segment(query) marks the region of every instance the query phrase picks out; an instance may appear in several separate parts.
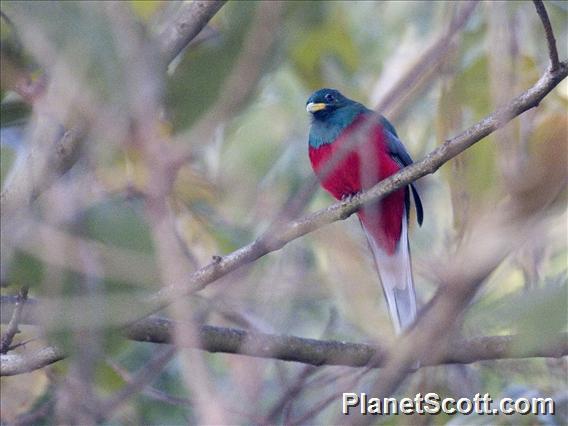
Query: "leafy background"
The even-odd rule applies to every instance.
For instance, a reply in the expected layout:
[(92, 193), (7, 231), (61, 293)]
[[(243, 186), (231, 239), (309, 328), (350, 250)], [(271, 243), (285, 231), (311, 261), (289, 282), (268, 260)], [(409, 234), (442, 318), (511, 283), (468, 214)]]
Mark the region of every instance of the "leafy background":
[[(211, 21), (214, 36), (182, 54), (163, 77), (164, 133), (176, 144), (190, 149), (192, 160), (180, 169), (171, 198), (178, 229), (196, 265), (208, 263), (212, 255), (229, 253), (260, 235), (311, 178), (306, 142), (309, 122), (304, 106), (309, 93), (320, 87), (334, 87), (369, 106), (375, 106), (466, 6), (461, 2), (285, 2), (279, 24), (271, 30), (274, 42), (258, 66), (258, 77), (247, 94), (231, 112), (222, 110), (236, 95), (227, 84), (243, 54), (260, 2), (229, 2)], [(105, 276), (97, 290), (112, 310), (132, 294), (160, 288), (155, 252), (142, 202), (124, 195), (132, 186), (144, 188), (149, 178), (135, 146), (126, 147), (115, 140), (128, 124), (129, 75), (109, 29), (112, 24), (101, 3), (49, 2), (5, 2), (1, 11), (20, 14), (40, 27), (78, 77), (75, 83), (112, 111), (115, 128), (98, 132), (96, 126), (87, 136), (90, 170), (96, 182), (78, 201), (82, 208), (75, 235), (92, 239), (129, 256), (127, 263), (104, 258)], [(356, 218), (327, 226), (212, 284), (189, 300), (192, 316), (209, 324), (235, 326), (229, 312), (238, 312), (260, 330), (301, 336), (368, 342), (389, 342), (393, 337), (378, 281)], [(410, 87), (402, 87), (386, 112), (415, 160), (495, 109), (498, 105), (535, 82), (548, 63), (542, 27), (531, 2), (482, 2), (453, 40), (446, 56), (422, 71), (423, 77)], [(508, 189), (530, 170), (561, 170), (566, 168), (568, 85), (564, 80), (535, 111), (529, 112), (419, 182), (426, 213), (423, 227), (411, 229), (411, 245), (419, 300), (424, 304), (437, 287), (436, 261), (450, 256), (467, 236), (468, 223), (507, 197)], [(550, 205), (540, 238), (521, 247), (494, 272), (463, 320), (463, 336), (525, 333), (527, 349), (544, 336), (567, 329), (567, 236), (566, 191)], [(398, 390), (401, 396), (437, 391), (441, 396), (467, 396), (488, 392), (496, 399), (506, 396), (553, 396), (560, 414), (554, 417), (492, 417), (495, 424), (563, 424), (567, 421), (566, 360), (533, 359), (423, 368)], [(258, 422), (305, 369), (299, 364), (208, 353), (203, 357), (217, 400), (235, 424)], [(31, 52), (23, 51), (11, 26), (2, 24), (2, 113), (1, 178), (4, 186), (19, 155), (25, 155), (31, 110), (11, 91), (11, 79), (21, 73), (42, 74)], [(151, 387), (178, 399), (161, 400), (150, 392), (137, 394), (119, 407), (108, 424), (181, 424), (198, 421), (183, 376), (183, 365), (176, 356)], [(33, 250), (17, 249), (11, 257), (3, 257), (2, 280), (16, 286), (29, 285), (33, 297), (57, 300), (54, 318), (84, 292), (76, 269), (49, 264)], [(118, 371), (134, 372), (146, 365), (156, 352), (155, 345), (123, 341), (109, 331), (98, 337), (99, 351), (92, 368), (93, 394), (108, 397), (127, 383)], [(71, 361), (65, 360), (44, 371), (2, 379), (2, 419), (7, 421), (57, 396), (56, 385), (73, 371)], [(348, 368), (322, 367), (305, 383), (288, 410), (291, 418), (299, 418), (334, 391), (335, 383), (320, 384), (325, 378), (353, 374)], [(149, 30), (157, 17), (174, 13), (176, 5), (150, 1), (129, 1), (132, 17)], [(568, 52), (568, 8), (562, 0), (546, 2), (561, 54)], [(339, 399), (305, 423), (339, 423)], [(54, 328), (50, 337), (74, 352), (81, 341), (75, 333)], [(428, 424), (476, 422), (475, 418), (439, 416), (416, 420)], [(305, 212), (328, 206), (331, 198), (319, 189), (305, 207)], [(70, 112), (52, 114), (68, 129), (77, 118)], [(211, 111), (220, 112), (214, 128), (198, 127)], [(47, 221), (52, 208), (41, 202), (33, 214)], [(80, 172), (74, 169), (68, 174), (66, 185), (82, 185)], [(362, 391), (382, 373), (370, 373), (356, 387)], [(393, 417), (376, 422), (404, 425), (409, 419)], [(51, 415), (41, 421), (52, 424)]]

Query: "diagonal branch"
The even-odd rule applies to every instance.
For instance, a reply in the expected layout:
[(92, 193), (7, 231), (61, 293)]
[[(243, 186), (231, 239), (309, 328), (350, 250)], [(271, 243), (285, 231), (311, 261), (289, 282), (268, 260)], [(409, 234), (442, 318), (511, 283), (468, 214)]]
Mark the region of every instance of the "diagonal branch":
[(139, 316), (133, 320), (155, 312), (170, 304), (179, 297), (193, 293), (231, 272), (267, 254), (278, 250), (290, 242), (334, 221), (345, 219), (357, 211), (363, 204), (378, 200), (422, 177), (435, 171), (450, 160), (524, 112), (539, 105), (543, 98), (559, 84), (568, 74), (568, 64), (562, 61), (556, 71), (547, 70), (532, 87), (459, 135), (447, 141), (422, 159), (377, 184), (373, 188), (354, 197), (351, 201), (337, 202), (324, 209), (270, 230), (251, 243), (225, 256), (217, 257), (210, 263), (190, 275), (184, 288), (170, 286), (164, 288), (147, 299), (138, 309)]
[(167, 23), (158, 35), (157, 40), (167, 62), (171, 62), (188, 44), (191, 40), (195, 38), (207, 24), (211, 19), (221, 8), (225, 4), (226, 0), (195, 0), (191, 2), (184, 2), (179, 8), (173, 21)]
[(406, 92), (416, 84), (423, 76), (427, 68), (435, 68), (435, 64), (445, 57), (451, 46), (451, 43), (454, 37), (467, 23), (478, 4), (478, 0), (473, 0), (466, 5), (461, 13), (452, 20), (448, 28), (440, 38), (430, 47), (424, 51), (411, 69), (399, 79), (397, 83), (384, 95), (374, 108), (374, 110), (392, 118), (388, 113), (396, 101), (400, 98), (400, 94)]
[(542, 0), (533, 0), (534, 5), (541, 20), (545, 31), (551, 65), (550, 70), (554, 71), (558, 69), (560, 65), (556, 44), (556, 42), (552, 27), (547, 13), (546, 9)]
[(20, 291), (16, 298), (16, 302), (6, 331), (2, 336), (0, 343), (0, 354), (6, 354), (11, 348), (12, 343), (15, 336), (19, 331), (19, 325), (21, 321), (22, 314), (23, 308), (27, 298), (28, 290), (25, 286)]
[(0, 376), (11, 376), (31, 372), (49, 365), (66, 358), (66, 354), (59, 348), (51, 346), (48, 346), (32, 353), (20, 354), (15, 353), (0, 355)]

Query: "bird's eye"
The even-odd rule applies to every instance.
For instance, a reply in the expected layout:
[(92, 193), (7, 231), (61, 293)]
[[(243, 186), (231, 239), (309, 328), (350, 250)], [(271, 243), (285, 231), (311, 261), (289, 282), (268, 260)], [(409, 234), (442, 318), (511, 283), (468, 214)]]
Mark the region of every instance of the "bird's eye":
[(335, 99), (333, 95), (331, 94), (326, 94), (324, 97), (327, 102), (333, 102)]

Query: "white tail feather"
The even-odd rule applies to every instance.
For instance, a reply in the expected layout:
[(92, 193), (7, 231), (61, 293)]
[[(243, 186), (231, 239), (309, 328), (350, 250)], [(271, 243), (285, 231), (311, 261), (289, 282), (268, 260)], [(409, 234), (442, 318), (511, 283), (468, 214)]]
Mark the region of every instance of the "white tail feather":
[(367, 230), (363, 226), (379, 273), (390, 316), (397, 334), (401, 334), (412, 325), (416, 318), (417, 313), (415, 292), (412, 273), (409, 247), (408, 242), (406, 211), (403, 215), (401, 236), (398, 244), (395, 253), (391, 255), (381, 248)]

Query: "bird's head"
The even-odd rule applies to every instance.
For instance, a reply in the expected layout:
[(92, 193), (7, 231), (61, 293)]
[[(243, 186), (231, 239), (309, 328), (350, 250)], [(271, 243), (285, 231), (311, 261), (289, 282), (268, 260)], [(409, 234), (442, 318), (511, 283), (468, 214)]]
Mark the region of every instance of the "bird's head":
[(341, 109), (357, 103), (347, 98), (337, 90), (328, 88), (323, 88), (313, 93), (308, 99), (306, 105), (307, 111), (312, 115), (315, 120), (325, 120)]

